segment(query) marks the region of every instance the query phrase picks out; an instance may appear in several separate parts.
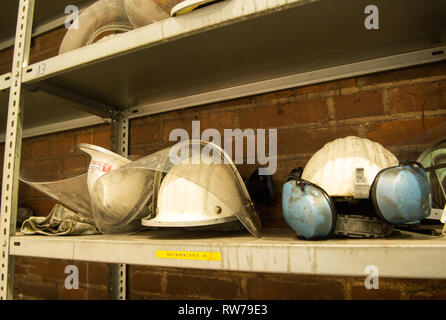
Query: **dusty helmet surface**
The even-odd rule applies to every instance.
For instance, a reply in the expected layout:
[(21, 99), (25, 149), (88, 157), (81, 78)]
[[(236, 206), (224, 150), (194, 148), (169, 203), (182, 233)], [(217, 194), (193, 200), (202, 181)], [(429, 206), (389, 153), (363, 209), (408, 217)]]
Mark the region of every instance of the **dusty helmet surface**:
[(173, 7), (183, 0), (124, 0), (125, 9), (127, 16), (131, 23), (134, 28), (138, 28), (170, 17), (170, 12)]
[(100, 0), (95, 2), (83, 11), (74, 22), (77, 24), (77, 28), (70, 28), (66, 33), (61, 43), (59, 50), (59, 54), (61, 54), (93, 43), (100, 40), (104, 35), (109, 35), (108, 39), (115, 34), (129, 31), (133, 29), (125, 11), (123, 0)]
[(92, 193), (94, 185), (99, 178), (106, 173), (122, 166), (131, 162), (131, 161), (111, 151), (98, 146), (94, 145), (83, 143), (77, 145), (77, 148), (81, 151), (90, 156), (90, 161), (89, 165), (87, 183), (90, 194)]
[[(234, 183), (234, 179), (233, 174), (230, 169), (224, 165), (216, 164), (178, 164), (170, 170), (162, 181), (158, 196), (157, 209), (156, 217), (146, 222), (146, 225), (157, 226), (177, 226), (186, 227), (210, 225), (237, 220), (232, 209), (204, 186), (207, 184), (216, 184), (221, 191), (216, 192), (229, 193), (232, 197), (231, 202), (233, 206), (239, 207), (243, 207), (237, 190), (232, 190), (237, 187)], [(184, 178), (185, 174), (190, 178)], [(203, 183), (204, 178), (208, 181)]]
[[(173, 227), (187, 227), (213, 225), (238, 220), (256, 237), (260, 237), (261, 227), (260, 220), (241, 177), (232, 161), (224, 151), (216, 145), (206, 141), (190, 140), (161, 150), (139, 159), (107, 173), (98, 178), (94, 186), (92, 194), (92, 211), (98, 228), (105, 233), (127, 232), (133, 230), (137, 222), (140, 226)], [(181, 151), (179, 157), (172, 150)]]
[(325, 190), (330, 197), (354, 197), (355, 193), (355, 180), (357, 169), (362, 167), (364, 178), (364, 183), (371, 187), (375, 177), (382, 169), (398, 165), (399, 161), (394, 155), (380, 144), (367, 139), (354, 136), (336, 139), (326, 144), (312, 156), (305, 167), (302, 178), (315, 184)]
[[(171, 158), (167, 159), (158, 158), (158, 163), (166, 165), (158, 165), (150, 159), (141, 159), (140, 168), (145, 169), (156, 166), (158, 171), (167, 172), (161, 183), (156, 202), (156, 210), (153, 215), (143, 220), (144, 226), (176, 227), (210, 226), (238, 220), (243, 224), (250, 233), (256, 237), (260, 237), (261, 231), (261, 223), (244, 183), (238, 171), (232, 161), (223, 149), (210, 142), (195, 140), (191, 140), (179, 144), (179, 149), (187, 155), (182, 154), (178, 162), (172, 163)], [(137, 161), (132, 166), (138, 166)]]

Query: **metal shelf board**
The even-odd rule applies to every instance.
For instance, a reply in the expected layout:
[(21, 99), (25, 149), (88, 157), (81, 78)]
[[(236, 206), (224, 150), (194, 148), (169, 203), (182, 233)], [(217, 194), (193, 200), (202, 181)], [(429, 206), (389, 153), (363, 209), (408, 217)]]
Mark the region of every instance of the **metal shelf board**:
[[(364, 9), (370, 3), (364, 0), (323, 0), (319, 1), (299, 0), (280, 1), (252, 0), (232, 0), (218, 3), (201, 9), (186, 15), (167, 19), (117, 36), (107, 41), (96, 43), (29, 66), (23, 76), (23, 82), (30, 83), (44, 80), (53, 85), (72, 90), (79, 94), (122, 109), (167, 101), (284, 77), (391, 56), (440, 47), (446, 45), (446, 2), (433, 0), (422, 1), (414, 0), (374, 1), (380, 12), (380, 30), (366, 30), (364, 26)], [(445, 59), (445, 52), (437, 52), (433, 59)]]
[[(12, 255), (101, 262), (172, 267), (261, 272), (329, 275), (364, 276), (366, 266), (373, 265), (378, 268), (380, 277), (412, 278), (446, 278), (446, 240), (442, 237), (437, 237), (402, 231), (397, 231), (390, 237), (382, 239), (342, 239), (319, 241), (308, 241), (300, 240), (288, 229), (266, 229), (262, 238), (256, 239), (244, 231), (234, 232), (188, 231), (173, 229), (149, 231), (132, 235), (105, 235), (65, 237), (32, 236), (16, 235), (11, 238), (10, 251)], [(157, 250), (166, 251), (197, 252), (217, 252), (221, 254), (221, 261), (168, 259), (157, 257)]]
[[(109, 121), (97, 116), (93, 116), (88, 113), (78, 110), (68, 104), (60, 102), (50, 96), (38, 91), (39, 92), (24, 92), (23, 97), (25, 102), (24, 115), (24, 127), (22, 136), (25, 138), (78, 128), (88, 126), (104, 123)], [(0, 108), (0, 142), (5, 142), (6, 122), (7, 108)], [(0, 104), (7, 106), (8, 97), (7, 93), (0, 92)]]

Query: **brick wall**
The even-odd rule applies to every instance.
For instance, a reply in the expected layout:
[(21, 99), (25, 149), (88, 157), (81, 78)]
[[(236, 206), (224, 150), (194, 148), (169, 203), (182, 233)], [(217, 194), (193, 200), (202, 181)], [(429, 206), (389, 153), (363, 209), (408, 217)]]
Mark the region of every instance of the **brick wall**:
[[(130, 125), (130, 154), (137, 156), (145, 155), (169, 145), (169, 132), (175, 128), (183, 128), (191, 132), (191, 120), (201, 120), (201, 131), (207, 128), (225, 129), (238, 128), (278, 128), (278, 169), (274, 176), (276, 199), (272, 206), (262, 208), (262, 222), (265, 227), (286, 227), (280, 208), (280, 190), (284, 179), (291, 169), (305, 164), (311, 155), (329, 141), (349, 135), (366, 137), (381, 143), (401, 159), (415, 159), (426, 145), (446, 135), (446, 62), (330, 82), (212, 104), (131, 120)], [(169, 298), (238, 299), (293, 299), (344, 298), (349, 299), (372, 298), (392, 299), (425, 298), (446, 298), (446, 280), (380, 279), (380, 290), (364, 290), (363, 278), (307, 276), (298, 275), (232, 272), (129, 266), (129, 297), (133, 299)], [(30, 299), (106, 299), (106, 264), (17, 257), (15, 269), (15, 297)], [(41, 173), (53, 177), (68, 177), (85, 171), (88, 159), (74, 152), (74, 146), (81, 142), (91, 143), (105, 147), (110, 147), (108, 124), (26, 139), (22, 148), (22, 168), (33, 163), (41, 167)], [(55, 202), (21, 183), (20, 188), (20, 204), (30, 206), (40, 215), (47, 215)], [(34, 40), (34, 45), (42, 48), (33, 50), (33, 59), (55, 55), (63, 31), (57, 30)], [(64, 289), (64, 269), (69, 263), (80, 266), (81, 289), (74, 291)], [(7, 68), (10, 51), (0, 52), (0, 67)], [(247, 176), (254, 170), (254, 165), (239, 165), (242, 176)]]

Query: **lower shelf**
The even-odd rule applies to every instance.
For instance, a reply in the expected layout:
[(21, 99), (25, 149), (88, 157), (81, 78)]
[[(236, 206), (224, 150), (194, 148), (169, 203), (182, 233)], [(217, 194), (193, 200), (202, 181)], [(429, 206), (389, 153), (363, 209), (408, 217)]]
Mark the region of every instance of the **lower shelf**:
[(132, 235), (106, 235), (61, 237), (31, 236), (18, 235), (11, 237), (10, 250), (12, 255), (126, 264), (239, 271), (287, 273), (321, 275), (366, 276), (365, 267), (372, 265), (378, 267), (379, 277), (406, 278), (430, 278), (437, 279), (446, 278), (446, 238), (401, 231), (397, 231), (390, 237), (383, 239), (342, 239), (318, 241), (310, 241), (298, 240), (290, 230), (274, 229), (265, 229), (262, 239), (255, 239), (246, 232), (217, 232), (189, 231), (168, 229), (149, 231)]

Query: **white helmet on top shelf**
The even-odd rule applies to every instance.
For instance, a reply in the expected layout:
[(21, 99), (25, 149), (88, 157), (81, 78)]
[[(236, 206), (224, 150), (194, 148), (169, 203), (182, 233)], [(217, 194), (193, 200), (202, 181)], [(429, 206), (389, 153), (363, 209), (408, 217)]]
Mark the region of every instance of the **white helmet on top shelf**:
[[(302, 178), (317, 185), (326, 191), (329, 196), (334, 197), (368, 198), (368, 192), (378, 172), (385, 168), (398, 165), (399, 161), (394, 155), (380, 144), (367, 139), (354, 136), (337, 139), (326, 144), (311, 157), (306, 166), (302, 174)], [(362, 180), (360, 184), (364, 187), (362, 191), (354, 184), (358, 179)]]

